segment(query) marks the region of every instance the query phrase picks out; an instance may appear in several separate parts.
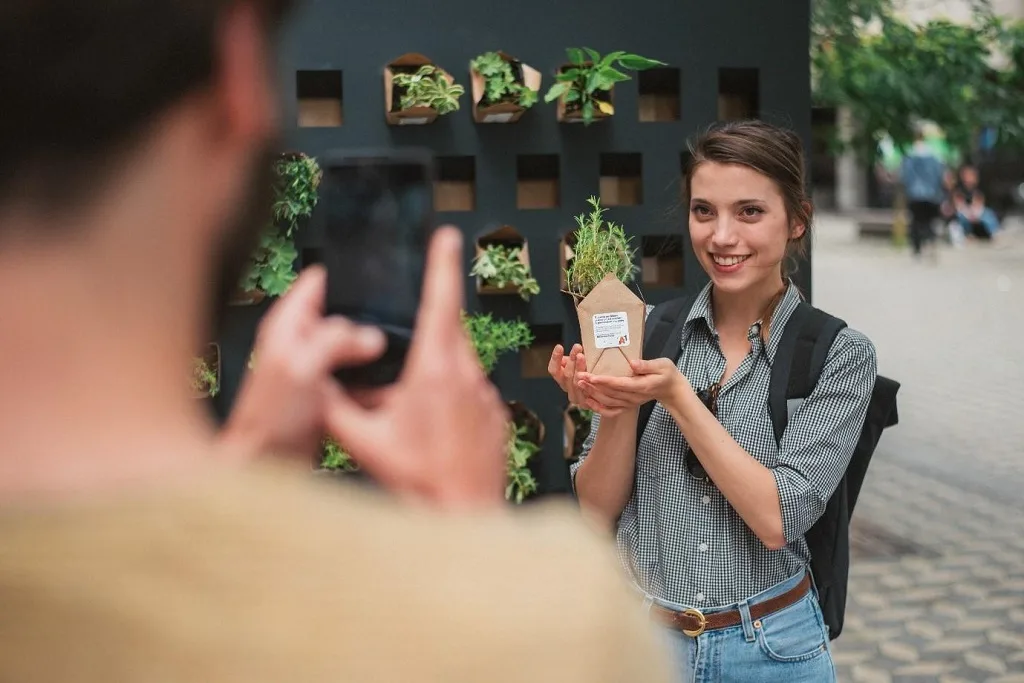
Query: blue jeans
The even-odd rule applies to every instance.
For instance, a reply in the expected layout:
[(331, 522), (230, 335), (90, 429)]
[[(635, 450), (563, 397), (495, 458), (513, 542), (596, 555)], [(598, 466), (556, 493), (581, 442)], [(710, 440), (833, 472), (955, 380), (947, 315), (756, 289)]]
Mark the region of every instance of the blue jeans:
[[(833, 683), (837, 680), (826, 627), (813, 588), (796, 603), (755, 621), (750, 617), (750, 606), (784, 593), (798, 584), (803, 577), (801, 573), (739, 604), (706, 611), (706, 613), (735, 609), (741, 612), (742, 625), (705, 632), (696, 638), (688, 637), (678, 631), (666, 629), (671, 643), (671, 651), (678, 668), (678, 682), (686, 683)], [(655, 599), (654, 603), (675, 611), (681, 611), (689, 607)]]

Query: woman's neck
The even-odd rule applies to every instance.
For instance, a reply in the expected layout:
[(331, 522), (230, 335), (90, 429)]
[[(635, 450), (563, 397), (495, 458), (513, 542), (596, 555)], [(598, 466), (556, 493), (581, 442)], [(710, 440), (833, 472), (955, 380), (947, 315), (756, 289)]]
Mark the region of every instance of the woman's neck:
[(711, 294), (715, 323), (719, 330), (740, 331), (745, 334), (752, 324), (766, 317), (789, 285), (781, 278), (769, 280), (757, 288), (738, 292), (723, 292), (713, 286)]

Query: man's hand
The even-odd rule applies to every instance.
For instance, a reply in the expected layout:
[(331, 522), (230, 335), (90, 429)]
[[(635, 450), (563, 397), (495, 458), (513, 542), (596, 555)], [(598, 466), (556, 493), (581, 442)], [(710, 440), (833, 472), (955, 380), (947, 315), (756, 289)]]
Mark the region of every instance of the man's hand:
[(327, 425), (330, 432), (374, 480), (396, 493), (446, 507), (475, 507), (503, 505), (509, 413), (499, 394), (484, 373), (463, 326), (460, 314), (463, 306), (462, 241), (458, 230), (444, 227), (436, 232), (430, 247), (422, 298), (413, 341), (399, 382), (377, 393), (371, 400), (355, 398), (336, 382), (327, 388)]
[(332, 374), (334, 368), (370, 362), (380, 356), (385, 348), (385, 338), (377, 328), (359, 326), (339, 316), (323, 317), (327, 273), (322, 267), (314, 266), (304, 270), (291, 289), (273, 305), (260, 324), (255, 345), (256, 368), (247, 373), (221, 436), (223, 444), (238, 458), (274, 454), (312, 458), (320, 449), (320, 442), (325, 431), (326, 394), (334, 381)]

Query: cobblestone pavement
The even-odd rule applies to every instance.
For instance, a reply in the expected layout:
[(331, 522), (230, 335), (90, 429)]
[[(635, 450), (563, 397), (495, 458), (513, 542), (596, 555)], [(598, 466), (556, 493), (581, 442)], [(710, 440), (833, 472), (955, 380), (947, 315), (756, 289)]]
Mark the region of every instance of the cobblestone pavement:
[(1024, 382), (1024, 363), (1019, 350), (1024, 334), (1024, 226), (1010, 223), (1003, 240), (993, 245), (969, 244), (963, 249), (942, 248), (937, 263), (912, 261), (906, 250), (897, 250), (885, 241), (857, 241), (852, 221), (830, 216), (819, 221), (814, 267), (814, 302), (872, 337), (878, 350), (880, 371), (902, 382), (899, 425), (883, 435), (863, 489), (854, 520), (854, 553), (846, 627), (833, 649), (843, 683), (906, 682), (1024, 682)]

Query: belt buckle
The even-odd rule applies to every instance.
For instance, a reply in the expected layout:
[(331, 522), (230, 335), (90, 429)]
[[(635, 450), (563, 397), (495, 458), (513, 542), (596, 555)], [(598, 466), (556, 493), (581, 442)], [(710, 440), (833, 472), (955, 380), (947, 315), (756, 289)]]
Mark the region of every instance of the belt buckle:
[(683, 611), (682, 615), (691, 617), (697, 620), (699, 624), (698, 629), (682, 629), (683, 634), (689, 637), (697, 637), (706, 631), (707, 623), (707, 619), (705, 615), (697, 609), (690, 608)]

